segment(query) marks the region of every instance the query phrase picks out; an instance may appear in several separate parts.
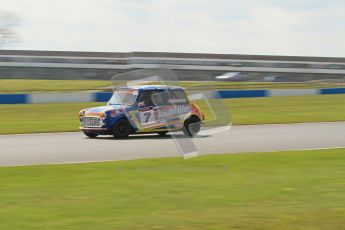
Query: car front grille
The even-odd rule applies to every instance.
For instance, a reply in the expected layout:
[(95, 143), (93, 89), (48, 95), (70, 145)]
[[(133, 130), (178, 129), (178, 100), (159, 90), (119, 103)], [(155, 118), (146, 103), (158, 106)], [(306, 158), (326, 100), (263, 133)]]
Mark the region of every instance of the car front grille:
[(82, 125), (83, 123), (83, 127), (100, 127), (102, 126), (100, 118), (96, 117), (84, 117), (83, 120)]

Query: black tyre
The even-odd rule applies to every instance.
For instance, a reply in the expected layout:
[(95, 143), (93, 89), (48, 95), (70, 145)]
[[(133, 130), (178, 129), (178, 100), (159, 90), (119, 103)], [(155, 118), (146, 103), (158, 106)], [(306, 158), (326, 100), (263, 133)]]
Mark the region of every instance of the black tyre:
[(168, 132), (169, 131), (162, 131), (157, 133), (159, 134), (157, 135), (161, 136), (165, 136)]
[(86, 136), (90, 138), (95, 138), (99, 135), (91, 132), (87, 132), (83, 131)]
[(127, 119), (126, 119), (122, 118), (124, 119), (119, 119), (112, 127), (112, 133), (114, 137), (120, 139), (127, 138), (131, 132), (131, 128), (130, 124)]
[(184, 126), (182, 130), (186, 136), (195, 137), (200, 130), (201, 126), (201, 122), (199, 118), (196, 116), (192, 116), (184, 122)]

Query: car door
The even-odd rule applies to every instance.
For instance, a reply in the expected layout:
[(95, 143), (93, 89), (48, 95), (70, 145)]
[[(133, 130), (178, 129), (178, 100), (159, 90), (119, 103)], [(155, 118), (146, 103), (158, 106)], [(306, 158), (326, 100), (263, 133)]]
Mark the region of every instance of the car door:
[(153, 101), (152, 102), (152, 97), (154, 94), (158, 94), (162, 92), (162, 90), (146, 90), (142, 91), (139, 97), (138, 104), (138, 113), (137, 117), (138, 117), (140, 125), (144, 130), (149, 130), (157, 128), (160, 126), (159, 121), (157, 114), (159, 113), (160, 106), (155, 105)]
[(156, 123), (162, 127), (166, 129), (173, 130), (177, 130), (181, 128), (183, 124), (185, 118), (190, 112), (189, 102), (187, 97), (185, 93), (182, 89), (175, 90), (170, 89), (160, 93), (156, 93), (151, 96), (155, 105), (155, 111)]

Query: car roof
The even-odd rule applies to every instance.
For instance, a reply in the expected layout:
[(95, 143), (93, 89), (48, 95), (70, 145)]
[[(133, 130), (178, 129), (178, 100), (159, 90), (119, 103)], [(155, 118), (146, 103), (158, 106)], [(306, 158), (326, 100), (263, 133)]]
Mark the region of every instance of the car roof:
[(167, 89), (174, 90), (172, 89), (184, 90), (184, 88), (179, 86), (175, 86), (159, 85), (139, 85), (137, 86), (130, 86), (120, 87), (117, 89), (127, 89), (144, 90), (162, 90)]

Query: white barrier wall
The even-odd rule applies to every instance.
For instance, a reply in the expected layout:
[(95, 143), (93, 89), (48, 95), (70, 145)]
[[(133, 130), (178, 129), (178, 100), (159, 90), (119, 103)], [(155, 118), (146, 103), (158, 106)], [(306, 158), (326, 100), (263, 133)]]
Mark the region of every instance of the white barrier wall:
[(68, 102), (90, 102), (94, 101), (94, 93), (43, 93), (41, 94), (29, 94), (28, 97), (28, 103), (49, 103)]
[(320, 92), (319, 91), (318, 89), (272, 89), (267, 91), (268, 95), (268, 97), (285, 96), (295, 96), (312, 95), (316, 95)]

